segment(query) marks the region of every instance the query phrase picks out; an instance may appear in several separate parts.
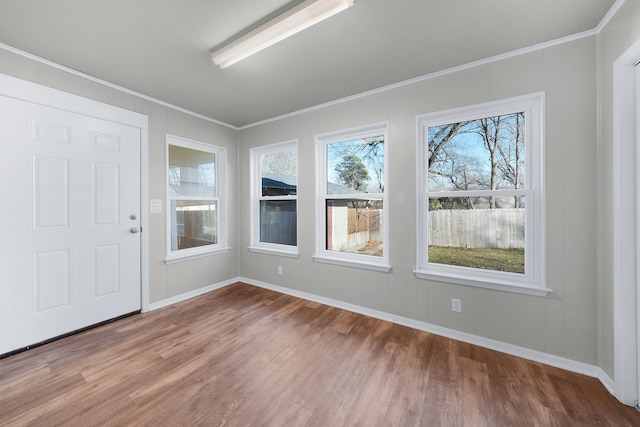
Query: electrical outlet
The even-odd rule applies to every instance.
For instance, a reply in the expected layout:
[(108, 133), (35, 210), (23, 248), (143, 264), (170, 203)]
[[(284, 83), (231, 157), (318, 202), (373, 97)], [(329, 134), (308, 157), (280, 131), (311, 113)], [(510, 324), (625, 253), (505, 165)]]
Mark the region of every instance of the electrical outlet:
[(283, 274), (283, 269), (281, 265), (278, 265), (277, 270), (278, 274), (281, 275)]
[(452, 304), (452, 311), (455, 312), (462, 312), (462, 309), (461, 300), (456, 298), (452, 298), (451, 302)]

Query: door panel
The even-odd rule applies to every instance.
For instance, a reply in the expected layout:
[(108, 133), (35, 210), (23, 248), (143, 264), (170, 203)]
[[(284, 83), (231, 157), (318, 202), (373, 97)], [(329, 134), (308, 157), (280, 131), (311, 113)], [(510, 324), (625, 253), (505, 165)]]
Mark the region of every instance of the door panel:
[(70, 269), (70, 251), (67, 250), (33, 253), (33, 281), (34, 303), (34, 314), (38, 314), (50, 310), (64, 307), (70, 305), (71, 284)]
[(108, 225), (118, 225), (120, 217), (119, 215), (120, 209), (120, 179), (121, 173), (119, 165), (113, 164), (101, 164), (93, 163), (93, 206), (93, 226)]
[(108, 245), (95, 246), (93, 249), (93, 257), (92, 264), (93, 268), (92, 281), (94, 293), (92, 297), (97, 298), (119, 293), (120, 291), (120, 279), (119, 275), (120, 267), (120, 245), (114, 244)]
[(33, 207), (34, 229), (39, 229), (53, 227), (69, 227), (70, 223), (69, 212), (70, 191), (69, 172), (70, 165), (68, 159), (34, 156), (33, 163), (33, 174), (32, 178), (33, 186)]
[(140, 309), (140, 234), (130, 232), (131, 227), (140, 228), (140, 129), (0, 96), (0, 162), (3, 192), (0, 258), (0, 354), (33, 344), (56, 336)]

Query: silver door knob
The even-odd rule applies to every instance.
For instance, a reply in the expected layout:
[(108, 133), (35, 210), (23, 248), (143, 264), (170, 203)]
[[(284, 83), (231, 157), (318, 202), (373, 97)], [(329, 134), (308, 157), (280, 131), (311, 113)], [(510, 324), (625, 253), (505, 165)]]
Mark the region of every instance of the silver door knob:
[(139, 229), (136, 227), (132, 227), (130, 230), (130, 232), (134, 234), (139, 232)]

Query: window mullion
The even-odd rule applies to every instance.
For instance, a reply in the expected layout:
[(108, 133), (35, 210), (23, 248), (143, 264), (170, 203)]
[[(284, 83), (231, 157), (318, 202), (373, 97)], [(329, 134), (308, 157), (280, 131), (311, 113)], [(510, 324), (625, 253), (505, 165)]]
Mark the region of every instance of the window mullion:
[(492, 196), (499, 197), (526, 196), (533, 195), (533, 191), (529, 189), (503, 189), (501, 190), (465, 190), (443, 191), (436, 191), (430, 192), (428, 191), (424, 194), (429, 198), (459, 197), (488, 197)]
[(283, 196), (263, 196), (257, 197), (257, 200), (261, 200), (259, 201), (266, 200), (295, 200), (297, 199), (297, 195), (287, 195)]

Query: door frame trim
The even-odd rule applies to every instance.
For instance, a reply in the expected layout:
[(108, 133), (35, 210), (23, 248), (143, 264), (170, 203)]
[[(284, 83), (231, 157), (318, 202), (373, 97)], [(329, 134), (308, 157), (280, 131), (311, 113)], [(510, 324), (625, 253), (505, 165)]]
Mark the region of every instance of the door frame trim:
[(638, 40), (617, 59), (613, 65), (613, 239), (613, 306), (614, 328), (614, 372), (615, 394), (620, 401), (631, 406), (636, 404), (638, 397), (638, 347), (637, 324), (639, 314), (637, 276), (637, 248), (639, 243), (636, 236), (636, 229), (640, 222), (640, 217), (636, 211), (640, 200), (636, 171), (640, 171), (640, 160), (635, 145), (635, 65), (640, 59), (640, 40)]
[(140, 271), (141, 291), (141, 311), (149, 311), (149, 232), (149, 213), (148, 184), (148, 134), (148, 116), (139, 113), (63, 91), (0, 73), (0, 95), (11, 98), (61, 110), (134, 127), (140, 129), (140, 196), (140, 219), (143, 232), (141, 236)]

